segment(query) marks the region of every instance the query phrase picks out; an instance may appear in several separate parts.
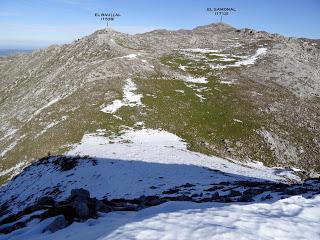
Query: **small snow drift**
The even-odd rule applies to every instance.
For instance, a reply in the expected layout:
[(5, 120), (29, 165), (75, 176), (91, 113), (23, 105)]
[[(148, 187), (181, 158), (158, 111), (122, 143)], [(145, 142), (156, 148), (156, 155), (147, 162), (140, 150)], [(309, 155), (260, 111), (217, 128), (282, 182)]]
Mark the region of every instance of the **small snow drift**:
[(207, 78), (203, 77), (197, 77), (199, 78), (189, 76), (187, 77), (185, 77), (184, 81), (191, 83), (204, 83), (202, 84), (208, 83), (208, 82)]
[(253, 65), (255, 63), (259, 56), (266, 54), (267, 50), (267, 48), (259, 48), (255, 51), (257, 52), (252, 56), (251, 56), (248, 58), (237, 62), (233, 65), (230, 66), (238, 66)]
[(180, 49), (183, 51), (187, 52), (202, 53), (217, 53), (221, 51), (217, 50), (211, 49), (195, 48), (192, 48), (188, 49)]
[(136, 94), (133, 92), (137, 90), (137, 88), (135, 84), (130, 77), (129, 79), (127, 79), (125, 84), (123, 88), (123, 99), (121, 100), (115, 100), (109, 105), (101, 109), (102, 112), (109, 113), (114, 113), (123, 106), (132, 106), (130, 107), (141, 105), (143, 104), (141, 102), (142, 94)]

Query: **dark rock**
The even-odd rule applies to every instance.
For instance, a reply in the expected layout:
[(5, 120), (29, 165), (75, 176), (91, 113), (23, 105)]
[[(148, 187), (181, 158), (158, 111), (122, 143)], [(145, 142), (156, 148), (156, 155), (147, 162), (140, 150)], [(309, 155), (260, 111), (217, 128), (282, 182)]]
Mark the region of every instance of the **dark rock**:
[(298, 187), (300, 188), (286, 189), (284, 192), (285, 194), (293, 196), (291, 195), (299, 195), (305, 193), (309, 192), (308, 191), (306, 188)]
[(184, 195), (180, 195), (182, 196), (178, 196), (174, 199), (177, 201), (192, 201), (192, 198), (190, 196)]
[(207, 198), (202, 198), (198, 200), (191, 200), (198, 203), (211, 202), (212, 200), (212, 198), (210, 197), (205, 197)]
[(146, 196), (142, 203), (145, 206), (153, 206), (160, 205), (162, 202), (159, 197), (155, 196), (148, 196), (147, 198)]
[(236, 200), (239, 202), (252, 202), (253, 200), (251, 196), (249, 195), (242, 195), (241, 197)]
[(98, 214), (97, 213), (97, 207), (96, 202), (97, 204), (97, 199), (95, 198), (90, 198), (87, 203), (89, 210), (89, 218), (97, 218)]
[(40, 164), (45, 165), (49, 163), (50, 155), (47, 156), (42, 158), (41, 158), (36, 162), (34, 164), (35, 166), (42, 165)]
[(62, 213), (59, 208), (51, 208), (46, 211), (40, 214), (40, 219), (43, 220), (48, 218), (58, 216), (56, 215), (61, 215)]
[(212, 200), (216, 200), (220, 199), (220, 196), (218, 192), (215, 192), (212, 196), (211, 198)]
[(273, 198), (271, 194), (269, 194), (263, 197), (261, 197), (261, 199), (262, 201), (267, 200), (269, 200)]
[(59, 215), (61, 216), (58, 216), (54, 219), (52, 223), (47, 226), (43, 231), (43, 232), (50, 231), (52, 233), (62, 229), (68, 226), (68, 222), (67, 221), (63, 215)]
[[(125, 199), (121, 198), (119, 199), (113, 199), (109, 201), (105, 200), (103, 200), (104, 203), (108, 205), (110, 205), (116, 207), (120, 207), (126, 205), (128, 203), (134, 203), (131, 201), (129, 201)], [(137, 199), (133, 202), (136, 203), (136, 201), (139, 205), (141, 201), (142, 200)]]
[(78, 162), (78, 159), (79, 161), (80, 157), (73, 157), (59, 156), (58, 159), (54, 160), (53, 163), (55, 165), (56, 165), (60, 166), (60, 170), (63, 171), (67, 171), (72, 169), (77, 166)]
[(45, 196), (40, 198), (39, 198), (37, 202), (37, 205), (42, 206), (53, 206), (55, 202), (53, 198), (49, 196)]
[(50, 191), (46, 192), (46, 194), (51, 195), (57, 195), (62, 192), (59, 187), (60, 186), (54, 186)]
[(65, 218), (68, 222), (70, 225), (75, 219), (79, 218), (75, 209), (75, 207), (74, 209), (71, 203), (69, 204), (67, 204), (59, 206), (56, 210), (59, 214), (56, 215), (64, 215)]
[(187, 183), (185, 184), (178, 187), (188, 188), (196, 186), (193, 184)]
[(77, 217), (82, 220), (87, 219), (90, 217), (90, 213), (89, 208), (86, 202), (82, 201), (75, 201), (72, 206), (75, 210)]
[(4, 216), (5, 214), (9, 213), (9, 209), (8, 211), (10, 205), (9, 204), (8, 200), (7, 202), (2, 203), (0, 206), (0, 216)]
[(171, 188), (173, 189), (166, 190), (161, 193), (163, 194), (174, 194), (179, 192), (179, 189), (175, 188)]
[(228, 186), (232, 183), (228, 182), (220, 182), (219, 185), (223, 185)]
[(7, 234), (16, 230), (22, 228), (26, 227), (26, 223), (21, 221), (22, 222), (18, 222), (10, 226), (0, 229), (0, 233)]
[(259, 182), (243, 181), (236, 181), (235, 184), (236, 184), (243, 187), (257, 187), (262, 186), (267, 184), (268, 185), (272, 183), (266, 182)]
[(110, 212), (114, 209), (109, 205), (105, 204), (103, 201), (99, 200), (97, 200), (96, 203), (96, 210), (99, 212), (103, 212), (108, 213), (106, 212)]
[(203, 190), (205, 191), (214, 191), (219, 190), (224, 188), (224, 186), (218, 185), (216, 186), (214, 186), (208, 189)]
[(260, 194), (264, 192), (266, 190), (259, 188), (252, 188), (245, 190), (242, 195), (247, 196), (248, 196), (252, 197)]
[(219, 202), (225, 202), (223, 203), (233, 202), (233, 201), (230, 197), (226, 196), (221, 196)]
[(23, 217), (25, 215), (29, 214), (33, 212), (41, 209), (41, 208), (35, 205), (34, 205), (26, 208), (18, 213), (10, 215), (9, 216), (5, 218), (0, 221), (0, 226), (4, 224), (11, 223), (17, 221)]
[(89, 191), (86, 190), (82, 188), (78, 189), (73, 189), (71, 190), (71, 194), (70, 198), (73, 199), (86, 199), (86, 200), (90, 198), (90, 194)]
[(231, 190), (229, 195), (227, 196), (231, 197), (235, 197), (240, 196), (243, 194), (240, 192), (235, 190)]
[(141, 209), (143, 209), (139, 206), (134, 204), (126, 204), (122, 206), (114, 209), (117, 211), (137, 211)]
[(271, 190), (274, 191), (279, 192), (283, 192), (287, 189), (288, 185), (280, 183), (275, 183), (277, 184), (274, 184), (271, 186)]

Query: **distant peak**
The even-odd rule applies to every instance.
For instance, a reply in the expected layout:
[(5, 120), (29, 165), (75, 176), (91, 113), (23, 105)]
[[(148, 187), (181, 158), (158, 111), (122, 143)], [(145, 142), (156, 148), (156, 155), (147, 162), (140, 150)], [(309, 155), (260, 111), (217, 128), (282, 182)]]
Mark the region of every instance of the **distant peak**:
[(103, 30), (106, 32), (118, 32), (112, 28), (108, 27)]
[(108, 28), (101, 29), (96, 31), (94, 34), (122, 34), (121, 32), (117, 31), (112, 28), (108, 27)]
[(214, 23), (207, 25), (197, 27), (192, 30), (206, 30), (204, 29), (210, 30), (208, 29), (217, 30), (234, 30), (235, 28), (228, 24), (221, 22), (217, 23)]

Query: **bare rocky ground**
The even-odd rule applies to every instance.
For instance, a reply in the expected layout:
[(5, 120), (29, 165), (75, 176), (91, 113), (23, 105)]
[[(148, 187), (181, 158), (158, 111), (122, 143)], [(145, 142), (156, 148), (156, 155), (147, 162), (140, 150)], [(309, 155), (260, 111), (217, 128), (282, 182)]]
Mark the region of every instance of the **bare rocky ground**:
[[(135, 114), (129, 111), (122, 113), (123, 125), (130, 125), (138, 119), (145, 121), (148, 127), (153, 128), (161, 127), (186, 139), (191, 149), (209, 154), (246, 161), (257, 160), (271, 166), (297, 167), (303, 170), (302, 177), (318, 176), (320, 169), (320, 57), (319, 42), (307, 39), (288, 38), (278, 35), (246, 29), (239, 30), (224, 24), (213, 24), (192, 29), (175, 31), (157, 30), (143, 34), (129, 35), (108, 29), (100, 30), (89, 36), (61, 46), (53, 46), (27, 54), (22, 54), (0, 58), (0, 158), (1, 181), (4, 182), (34, 160), (46, 156), (48, 152), (55, 154), (62, 154), (68, 150), (70, 145), (80, 141), (84, 133), (93, 132), (102, 128), (115, 133), (118, 126), (113, 115), (100, 111), (102, 106), (122, 96), (122, 88), (126, 79), (132, 77), (137, 83), (139, 92), (143, 93), (143, 102), (148, 108), (137, 108)], [(167, 86), (172, 87), (169, 82), (182, 80), (189, 76), (207, 78), (212, 87), (205, 96), (210, 100), (210, 95), (221, 101), (215, 105), (208, 101), (207, 109), (213, 108), (217, 110), (203, 117), (205, 121), (193, 126), (192, 121), (186, 122), (185, 129), (179, 129), (179, 115), (170, 122), (157, 122), (155, 118), (161, 119), (156, 114), (162, 108), (148, 100), (147, 94), (155, 94), (154, 83), (160, 79), (167, 81)], [(237, 57), (224, 63), (218, 61), (223, 68), (205, 68), (217, 62), (218, 55), (205, 55), (206, 66), (194, 55), (182, 54), (184, 49), (209, 49)], [(243, 117), (248, 124), (237, 127), (223, 123), (232, 121), (234, 114), (228, 115), (230, 119), (211, 120), (210, 116), (226, 113), (236, 113), (236, 117)], [(237, 67), (230, 66), (246, 56), (254, 56), (258, 48), (266, 48), (266, 53), (258, 57), (254, 63)], [(192, 102), (188, 105), (191, 113), (198, 115), (203, 114), (196, 111), (198, 105)], [(188, 120), (189, 116), (181, 109), (173, 109)], [(206, 127), (211, 130), (211, 134), (199, 133)], [(187, 70), (176, 68), (189, 63)], [(161, 84), (157, 91), (168, 91)], [(205, 127), (205, 122), (215, 123)], [(224, 104), (222, 109), (218, 108), (218, 104)], [(199, 90), (198, 84), (193, 90)], [(182, 59), (176, 59), (182, 55)]]

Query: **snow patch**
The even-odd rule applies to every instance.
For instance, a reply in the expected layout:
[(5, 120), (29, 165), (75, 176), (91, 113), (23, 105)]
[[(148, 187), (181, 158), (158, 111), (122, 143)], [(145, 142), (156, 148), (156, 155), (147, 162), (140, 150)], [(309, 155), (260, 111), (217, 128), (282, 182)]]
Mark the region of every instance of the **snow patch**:
[(242, 121), (238, 119), (233, 119), (234, 122), (242, 123)]
[(181, 65), (180, 64), (178, 68), (184, 71), (186, 71), (186, 66)]
[(182, 49), (180, 50), (188, 52), (203, 53), (216, 53), (220, 51), (217, 50), (209, 49), (195, 48), (193, 49)]
[(102, 109), (101, 110), (102, 112), (109, 113), (114, 113), (123, 106), (126, 105), (121, 101), (123, 100), (115, 100), (112, 102), (113, 103), (109, 105)]
[(207, 99), (200, 94), (195, 94), (200, 100), (200, 102), (202, 102)]
[(221, 80), (220, 83), (230, 85), (236, 84), (234, 83), (238, 80), (234, 79), (231, 79), (233, 80)]
[(184, 90), (175, 90), (175, 92), (181, 93), (185, 93)]
[(267, 50), (267, 48), (259, 48), (254, 55), (244, 60), (239, 61), (234, 64), (234, 66), (238, 66), (253, 65), (256, 61), (260, 55), (262, 55), (266, 54)]
[(137, 94), (133, 92), (137, 90), (136, 84), (131, 80), (133, 79), (129, 78), (128, 78), (123, 88), (123, 99), (121, 100), (115, 100), (109, 105), (101, 109), (102, 112), (109, 113), (114, 113), (123, 106), (128, 106), (132, 107), (136, 106), (140, 106), (142, 105), (141, 98), (143, 97), (142, 94)]
[[(230, 67), (239, 67), (249, 65), (253, 65), (260, 56), (266, 54), (267, 50), (267, 48), (258, 48), (253, 56), (247, 57), (249, 56), (241, 56), (231, 55), (232, 58), (232, 56), (234, 57), (241, 58), (243, 59), (232, 64), (221, 65), (217, 64), (210, 64), (210, 67), (213, 69), (224, 69)], [(220, 59), (218, 60), (220, 61), (229, 61), (230, 58), (226, 58), (226, 56), (230, 56), (227, 54), (213, 54), (216, 56), (220, 56), (224, 58)]]
[(136, 59), (137, 58), (137, 54), (128, 54), (130, 55), (126, 55), (121, 57), (114, 58), (117, 59), (121, 59), (125, 58), (132, 59)]
[(34, 112), (34, 115), (38, 115), (41, 111), (49, 107), (57, 102), (62, 98), (58, 97), (54, 99), (47, 103), (46, 105)]
[(189, 76), (187, 77), (186, 78), (185, 76), (184, 81), (192, 83), (204, 83), (202, 84), (208, 83), (208, 82), (207, 78), (203, 77), (199, 77), (197, 78)]

